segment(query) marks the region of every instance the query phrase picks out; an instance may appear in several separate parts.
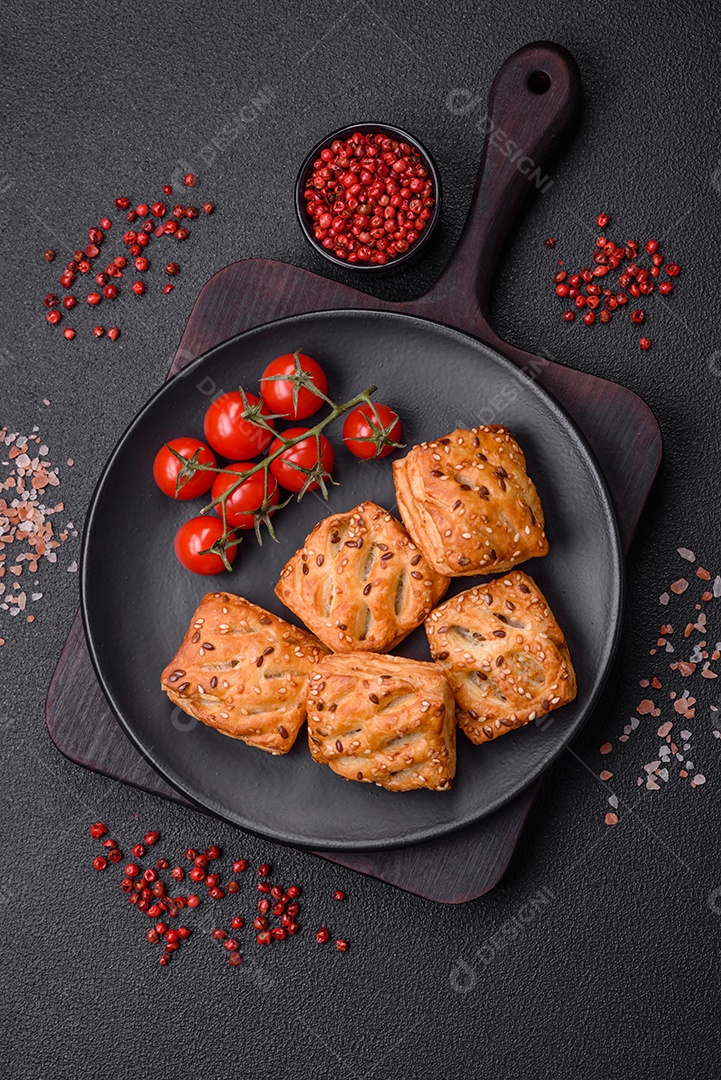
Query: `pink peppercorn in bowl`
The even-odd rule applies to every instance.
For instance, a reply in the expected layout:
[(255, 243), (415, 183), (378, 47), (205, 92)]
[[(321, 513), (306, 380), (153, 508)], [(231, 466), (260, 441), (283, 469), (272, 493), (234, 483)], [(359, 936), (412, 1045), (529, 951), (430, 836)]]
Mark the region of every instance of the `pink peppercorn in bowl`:
[(438, 171), (428, 151), (408, 133), (397, 127), (380, 123), (362, 123), (345, 127), (322, 139), (307, 156), (298, 174), (295, 193), (296, 212), (303, 232), (312, 247), (334, 265), (364, 272), (386, 271), (407, 265), (427, 245), (440, 218), (441, 186)]

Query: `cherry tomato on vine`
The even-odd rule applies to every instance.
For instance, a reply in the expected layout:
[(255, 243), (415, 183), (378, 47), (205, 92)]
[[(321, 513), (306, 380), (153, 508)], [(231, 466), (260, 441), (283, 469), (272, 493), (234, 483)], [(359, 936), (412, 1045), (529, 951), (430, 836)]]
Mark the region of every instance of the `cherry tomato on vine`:
[(154, 480), (161, 491), (172, 498), (187, 500), (199, 497), (211, 488), (215, 475), (212, 471), (198, 470), (189, 475), (187, 480), (183, 480), (176, 496), (176, 487), (178, 476), (185, 465), (171, 453), (171, 448), (189, 460), (197, 453), (199, 462), (215, 467), (217, 463), (214, 453), (201, 441), (191, 437), (180, 437), (171, 440), (158, 451), (154, 460), (153, 469)]
[[(217, 574), (226, 569), (220, 555), (213, 553), (201, 554), (201, 552), (210, 547), (223, 536), (223, 523), (216, 517), (209, 515), (192, 518), (183, 524), (176, 534), (174, 546), (177, 558), (185, 568), (197, 574), (206, 575)], [(227, 561), (232, 564), (237, 554), (237, 545), (226, 548)]]
[(346, 418), (343, 427), (343, 439), (349, 450), (359, 459), (383, 458), (392, 452), (395, 444), (400, 443), (401, 423), (397, 413), (384, 404), (374, 402), (373, 404), (361, 404), (351, 411)]
[[(312, 388), (323, 394), (327, 394), (328, 386), (327, 378), (321, 366), (310, 357), (300, 352), (282, 354), (272, 361), (265, 370), (260, 381), (262, 397), (273, 414), (292, 420), (304, 419), (314, 414), (325, 402)], [(298, 385), (297, 381), (282, 376), (292, 376), (305, 373), (308, 385)]]
[[(232, 460), (246, 459), (257, 456), (264, 451), (273, 437), (272, 433), (257, 425), (250, 419), (242, 419), (246, 406), (239, 391), (231, 391), (221, 395), (212, 402), (205, 415), (204, 424), (205, 437), (212, 448), (219, 454)], [(256, 407), (260, 400), (256, 394), (246, 393), (245, 397), (249, 407)], [(267, 408), (264, 404), (261, 408), (261, 414), (272, 427), (273, 423)]]
[[(264, 501), (265, 493), (265, 482), (263, 470), (259, 470), (244, 481), (226, 499), (226, 514), (228, 525), (234, 528), (249, 529), (254, 528), (254, 513), (260, 509)], [(233, 475), (222, 472), (217, 474), (212, 487), (212, 498), (215, 499), (225, 492), (235, 481)], [(278, 486), (274, 476), (268, 475), (268, 499), (274, 507), (278, 502)], [(254, 467), (252, 462), (237, 462), (227, 467), (232, 471), (242, 473)], [(218, 515), (222, 517), (222, 508), (219, 503), (214, 509)]]
[[(271, 463), (270, 470), (280, 485), (290, 491), (299, 492), (304, 488), (308, 475), (307, 470), (312, 470), (318, 467), (318, 445), (315, 435), (299, 442), (285, 451)], [(325, 473), (331, 474), (334, 463), (334, 454), (332, 446), (324, 436), (320, 434), (320, 462)], [(285, 438), (291, 438), (303, 434), (310, 429), (302, 427), (293, 427), (282, 433)], [(281, 440), (276, 438), (269, 449), (270, 455), (281, 447)], [(307, 490), (314, 490), (320, 486), (317, 480), (313, 480), (308, 486)]]

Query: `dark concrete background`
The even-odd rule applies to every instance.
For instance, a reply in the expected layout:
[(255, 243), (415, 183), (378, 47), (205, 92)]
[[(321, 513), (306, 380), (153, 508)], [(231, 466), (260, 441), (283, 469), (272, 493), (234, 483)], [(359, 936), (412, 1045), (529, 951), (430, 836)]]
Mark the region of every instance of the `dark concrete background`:
[[(58, 568), (44, 567), (33, 626), (0, 612), (0, 686), (3, 775), (0, 797), (3, 1072), (19, 1077), (107, 1077), (116, 1074), (354, 1077), (711, 1077), (718, 1076), (719, 814), (720, 744), (713, 736), (716, 683), (695, 679), (694, 756), (708, 783), (695, 791), (678, 780), (654, 794), (636, 788), (637, 772), (656, 755), (655, 721), (644, 721), (633, 747), (614, 754), (612, 788), (597, 781), (600, 742), (616, 738), (642, 695), (637, 688), (664, 613), (657, 595), (685, 570), (674, 549), (687, 544), (715, 574), (720, 567), (718, 402), (721, 347), (715, 274), (721, 204), (717, 14), (712, 6), (613, 2), (579, 9), (566, 4), (420, 3), (280, 4), (28, 5), (14, 1), (2, 10), (4, 138), (0, 149), (3, 316), (0, 325), (0, 423), (27, 433), (37, 423), (61, 470), (67, 516), (80, 526), (101, 466), (125, 425), (163, 378), (198, 288), (218, 267), (247, 256), (271, 256), (322, 269), (301, 238), (292, 210), (292, 184), (299, 159), (325, 131), (360, 118), (387, 118), (417, 134), (439, 161), (446, 194), (442, 241), (433, 256), (396, 278), (372, 282), (379, 293), (396, 299), (421, 293), (454, 248), (472, 189), (480, 148), (476, 114), (452, 116), (445, 102), (455, 87), (485, 95), (501, 60), (528, 40), (555, 39), (576, 55), (584, 81), (584, 111), (578, 131), (510, 240), (494, 294), (494, 324), (507, 339), (571, 365), (622, 381), (647, 399), (663, 427), (666, 460), (629, 563), (627, 617), (618, 662), (601, 706), (575, 745), (553, 769), (509, 873), (492, 895), (459, 909), (435, 906), (297, 852), (262, 842), (73, 766), (49, 742), (42, 715), (46, 689), (77, 604), (77, 578), (63, 569), (79, 549), (65, 544)], [(148, 826), (161, 829), (166, 853), (215, 839), (230, 851), (273, 862), (285, 884), (297, 879), (307, 890), (306, 933), (281, 949), (246, 948), (247, 965), (233, 972), (207, 939), (194, 939), (166, 972), (143, 939), (144, 919), (128, 909), (109, 874), (96, 879), (87, 825), (105, 819), (124, 846)], [(202, 176), (198, 194), (219, 207), (185, 247), (177, 291), (116, 308), (123, 335), (114, 346), (88, 337), (94, 313), (78, 309), (72, 346), (45, 325), (41, 301), (88, 224), (111, 212), (114, 194), (149, 195), (186, 163)], [(648, 303), (653, 349), (641, 354), (627, 318), (593, 330), (563, 324), (548, 282), (557, 257), (584, 258), (601, 209), (611, 212), (618, 236), (657, 237), (685, 269), (670, 303)], [(213, 158), (202, 150), (264, 89), (273, 96)], [(309, 930), (328, 918), (353, 946), (345, 956), (316, 947)], [(611, 789), (622, 802), (618, 827), (602, 824)], [(547, 898), (514, 939), (522, 905)], [(49, 246), (65, 256), (50, 269), (40, 255)], [(347, 903), (333, 908), (334, 887), (347, 889)], [(549, 232), (559, 239), (555, 253), (542, 246)], [(505, 926), (504, 947), (488, 945)]]

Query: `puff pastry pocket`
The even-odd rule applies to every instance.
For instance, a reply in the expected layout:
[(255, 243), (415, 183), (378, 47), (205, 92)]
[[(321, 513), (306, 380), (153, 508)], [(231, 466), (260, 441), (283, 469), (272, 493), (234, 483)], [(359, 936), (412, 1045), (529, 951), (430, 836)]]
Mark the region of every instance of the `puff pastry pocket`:
[(436, 662), (446, 673), (456, 698), (458, 724), (474, 743), (487, 742), (572, 701), (577, 693), (576, 677), (564, 636), (543, 595), (531, 578), (519, 570), (507, 576), (468, 590), (448, 600), (431, 614), (425, 624), (431, 652)]
[(452, 576), (465, 576), (508, 570), (517, 564), (548, 552), (543, 512), (535, 486), (527, 474), (525, 456), (515, 439), (504, 426), (490, 425), (469, 429), (457, 429), (445, 437), (415, 446), (405, 457), (393, 463), (397, 500), (402, 519), (410, 535), (424, 552), (437, 573)]
[(338, 652), (363, 651), (386, 652), (422, 623), (449, 585), (449, 579), (436, 573), (400, 523), (386, 510), (371, 502), (365, 502), (347, 513), (333, 515), (320, 522), (309, 535), (304, 545), (283, 568), (275, 591), (280, 600), (298, 616), (328, 647)]
[(185, 712), (224, 734), (276, 755), (287, 753), (292, 747), (306, 714), (307, 679), (326, 650), (313, 636), (240, 597), (219, 591), (206, 595), (196, 610), (180, 648), (161, 676), (161, 686), (171, 700)]
[(421, 788), (442, 792), (451, 788), (456, 766), (454, 699), (446, 678), (437, 665), (398, 657), (365, 653), (329, 655), (321, 660), (311, 677), (308, 698), (308, 729), (310, 750), (315, 761), (329, 765), (332, 770), (347, 779), (373, 783), (392, 791), (403, 791)]

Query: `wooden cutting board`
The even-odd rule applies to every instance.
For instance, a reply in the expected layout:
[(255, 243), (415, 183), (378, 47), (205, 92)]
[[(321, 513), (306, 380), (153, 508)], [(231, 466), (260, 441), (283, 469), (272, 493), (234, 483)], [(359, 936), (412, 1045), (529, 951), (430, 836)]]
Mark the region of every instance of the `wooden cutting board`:
[[(574, 60), (566, 50), (546, 42), (525, 46), (506, 61), (495, 78), (489, 100), (486, 141), (471, 209), (457, 248), (441, 277), (425, 296), (405, 303), (391, 303), (290, 265), (270, 260), (248, 260), (230, 265), (213, 276), (198, 295), (169, 373), (170, 377), (207, 350), (234, 335), (276, 319), (319, 310), (360, 308), (401, 312), (438, 321), (476, 336), (513, 362), (557, 398), (579, 425), (596, 455), (616, 507), (623, 545), (628, 548), (661, 459), (661, 435), (649, 407), (635, 394), (621, 386), (520, 350), (500, 340), (486, 319), (492, 277), (509, 227), (534, 186), (532, 176), (541, 169), (574, 118), (580, 98), (580, 77)], [(323, 857), (437, 902), (458, 903), (481, 896), (495, 885), (505, 871), (539, 788), (536, 783), (499, 811), (475, 825), (435, 841), (385, 852), (321, 853)], [(46, 714), (48, 730), (59, 751), (74, 762), (172, 800), (186, 802), (159, 777), (128, 740), (115, 719), (95, 679), (78, 612), (61, 655), (49, 689)], [(508, 152), (509, 139), (522, 153)]]

